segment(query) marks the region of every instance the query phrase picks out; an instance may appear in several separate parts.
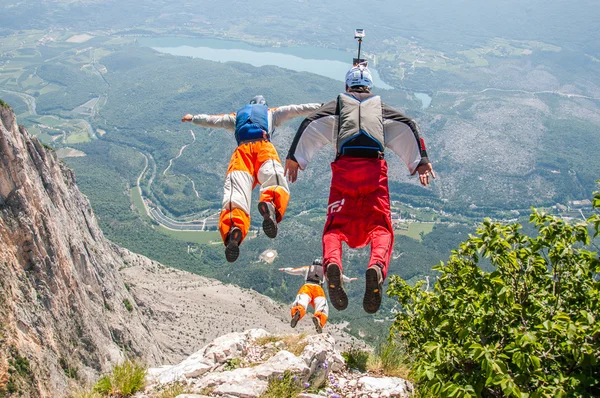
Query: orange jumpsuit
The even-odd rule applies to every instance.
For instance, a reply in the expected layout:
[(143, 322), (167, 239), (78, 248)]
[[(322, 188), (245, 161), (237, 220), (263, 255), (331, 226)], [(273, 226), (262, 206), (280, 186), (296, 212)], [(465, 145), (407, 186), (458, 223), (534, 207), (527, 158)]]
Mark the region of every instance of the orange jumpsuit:
[[(250, 226), (250, 205), (252, 191), (256, 185), (260, 183), (260, 202), (273, 202), (277, 215), (277, 223), (281, 222), (286, 210), (289, 199), (289, 190), (287, 182), (284, 176), (284, 170), (275, 148), (269, 140), (276, 128), (287, 121), (299, 116), (307, 116), (322, 106), (318, 103), (291, 105), (268, 109), (269, 131), (265, 133), (265, 139), (240, 143), (232, 155), (225, 180), (222, 210), (220, 217), (219, 228), (224, 244), (230, 230), (234, 225), (242, 230), (242, 241), (246, 236)], [(236, 125), (236, 113), (213, 115), (200, 114), (193, 116), (192, 122), (200, 127), (219, 128), (235, 131)]]
[[(296, 299), (292, 305), (291, 313), (292, 319), (297, 312), (300, 312), (299, 320), (305, 316), (308, 306), (311, 305), (315, 311), (313, 316), (319, 319), (321, 327), (323, 328), (328, 318), (328, 305), (322, 285), (323, 283), (323, 267), (320, 265), (313, 265), (309, 266), (304, 266), (296, 268), (282, 268), (281, 270), (287, 274), (294, 275), (304, 276), (305, 280), (305, 284), (299, 289)], [(349, 282), (353, 280), (342, 274), (343, 282)]]

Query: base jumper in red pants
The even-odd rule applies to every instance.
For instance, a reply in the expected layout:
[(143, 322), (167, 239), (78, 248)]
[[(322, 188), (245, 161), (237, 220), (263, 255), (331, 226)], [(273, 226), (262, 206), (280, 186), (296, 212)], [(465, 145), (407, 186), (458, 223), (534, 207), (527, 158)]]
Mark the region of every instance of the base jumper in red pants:
[(361, 248), (371, 243), (371, 253), (369, 264), (378, 264), (385, 280), (392, 251), (394, 240), (390, 212), (387, 171), (387, 165), (385, 160), (375, 159), (341, 157), (336, 161), (332, 163), (332, 179), (329, 199), (328, 214), (323, 233), (323, 246), (324, 262), (342, 265), (342, 241), (346, 242), (350, 248)]
[(370, 93), (372, 82), (369, 70), (362, 64), (351, 69), (346, 76), (346, 91), (304, 120), (297, 132), (287, 157), (285, 172), (290, 182), (296, 182), (298, 169), (304, 170), (316, 152), (329, 142), (336, 148), (336, 160), (331, 164), (332, 177), (326, 222), (323, 233), (323, 265), (328, 284), (329, 296), (333, 306), (339, 310), (346, 309), (348, 298), (343, 286), (342, 273), (342, 242), (346, 242), (350, 248), (360, 248), (370, 244), (371, 253), (366, 276), (366, 287), (362, 307), (369, 313), (376, 313), (381, 303), (383, 282), (386, 277), (393, 249), (394, 235), (392, 227), (386, 162), (383, 158), (384, 148), (389, 148), (400, 156), (412, 174), (418, 173), (421, 185), (428, 185), (430, 176), (435, 177), (416, 123), (392, 108), (382, 103), (381, 98)]

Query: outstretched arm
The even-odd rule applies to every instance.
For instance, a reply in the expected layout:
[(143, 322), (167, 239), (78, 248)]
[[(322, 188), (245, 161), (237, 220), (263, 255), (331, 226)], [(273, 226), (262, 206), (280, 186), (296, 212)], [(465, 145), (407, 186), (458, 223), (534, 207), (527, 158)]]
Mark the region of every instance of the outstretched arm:
[(292, 267), (283, 268), (279, 268), (279, 271), (281, 271), (291, 275), (296, 275), (303, 276), (307, 273), (306, 272), (309, 267), (307, 266), (302, 266), (304, 267), (290, 268)]
[(272, 118), (273, 125), (273, 129), (296, 117), (307, 116), (321, 107), (324, 104), (316, 103), (307, 103), (309, 104), (289, 105), (269, 109), (272, 111), (273, 119)]
[(435, 175), (427, 154), (424, 141), (420, 135), (419, 129), (415, 121), (392, 108), (384, 104), (383, 109), (384, 124), (385, 146), (393, 150), (404, 162), (412, 175), (418, 172), (421, 184), (425, 186), (429, 184), (430, 176), (435, 179)]
[(231, 131), (235, 131), (236, 121), (236, 116), (235, 112), (230, 114), (220, 114), (216, 115), (198, 114), (197, 115), (187, 114), (182, 118), (182, 122), (192, 122), (199, 126), (213, 128), (221, 128), (226, 129)]
[(290, 182), (295, 182), (297, 178), (297, 172), (298, 168), (302, 170), (306, 167), (316, 152), (328, 143), (333, 142), (334, 134), (337, 130), (338, 122), (338, 116), (336, 113), (337, 101), (335, 100), (324, 105), (317, 111), (313, 113), (302, 122), (295, 136), (287, 156), (285, 174)]

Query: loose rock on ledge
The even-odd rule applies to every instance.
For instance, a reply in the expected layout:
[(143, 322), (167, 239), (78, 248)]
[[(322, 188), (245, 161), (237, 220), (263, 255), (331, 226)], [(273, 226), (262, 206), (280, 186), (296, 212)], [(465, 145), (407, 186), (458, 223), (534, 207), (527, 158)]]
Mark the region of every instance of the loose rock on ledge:
[(299, 386), (304, 386), (304, 391), (299, 396), (304, 398), (327, 397), (359, 397), (376, 398), (407, 397), (412, 395), (413, 388), (411, 383), (401, 378), (389, 377), (375, 377), (368, 374), (346, 370), (344, 360), (340, 353), (336, 351), (334, 338), (327, 334), (306, 336), (300, 335), (291, 336), (273, 335), (261, 329), (252, 329), (241, 333), (231, 333), (218, 338), (178, 364), (150, 369), (147, 376), (148, 386), (144, 394), (137, 394), (139, 398), (153, 396), (157, 390), (176, 382), (186, 386), (186, 394), (181, 394), (177, 398), (224, 397), (258, 398), (266, 391), (270, 380), (282, 376), (287, 370), (293, 374)]

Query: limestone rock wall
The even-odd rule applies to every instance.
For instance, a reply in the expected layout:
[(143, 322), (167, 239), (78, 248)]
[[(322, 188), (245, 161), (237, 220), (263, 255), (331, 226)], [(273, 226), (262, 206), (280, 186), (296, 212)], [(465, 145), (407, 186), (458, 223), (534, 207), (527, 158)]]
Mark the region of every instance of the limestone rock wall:
[(18, 124), (11, 108), (0, 107), (0, 392), (20, 391), (25, 396), (59, 397), (68, 393), (70, 385), (94, 380), (99, 374), (127, 356), (140, 358), (150, 363), (160, 362), (163, 357), (118, 272), (123, 265), (122, 251), (103, 236), (87, 199), (77, 188), (74, 174), (57, 157), (53, 151), (46, 148)]

